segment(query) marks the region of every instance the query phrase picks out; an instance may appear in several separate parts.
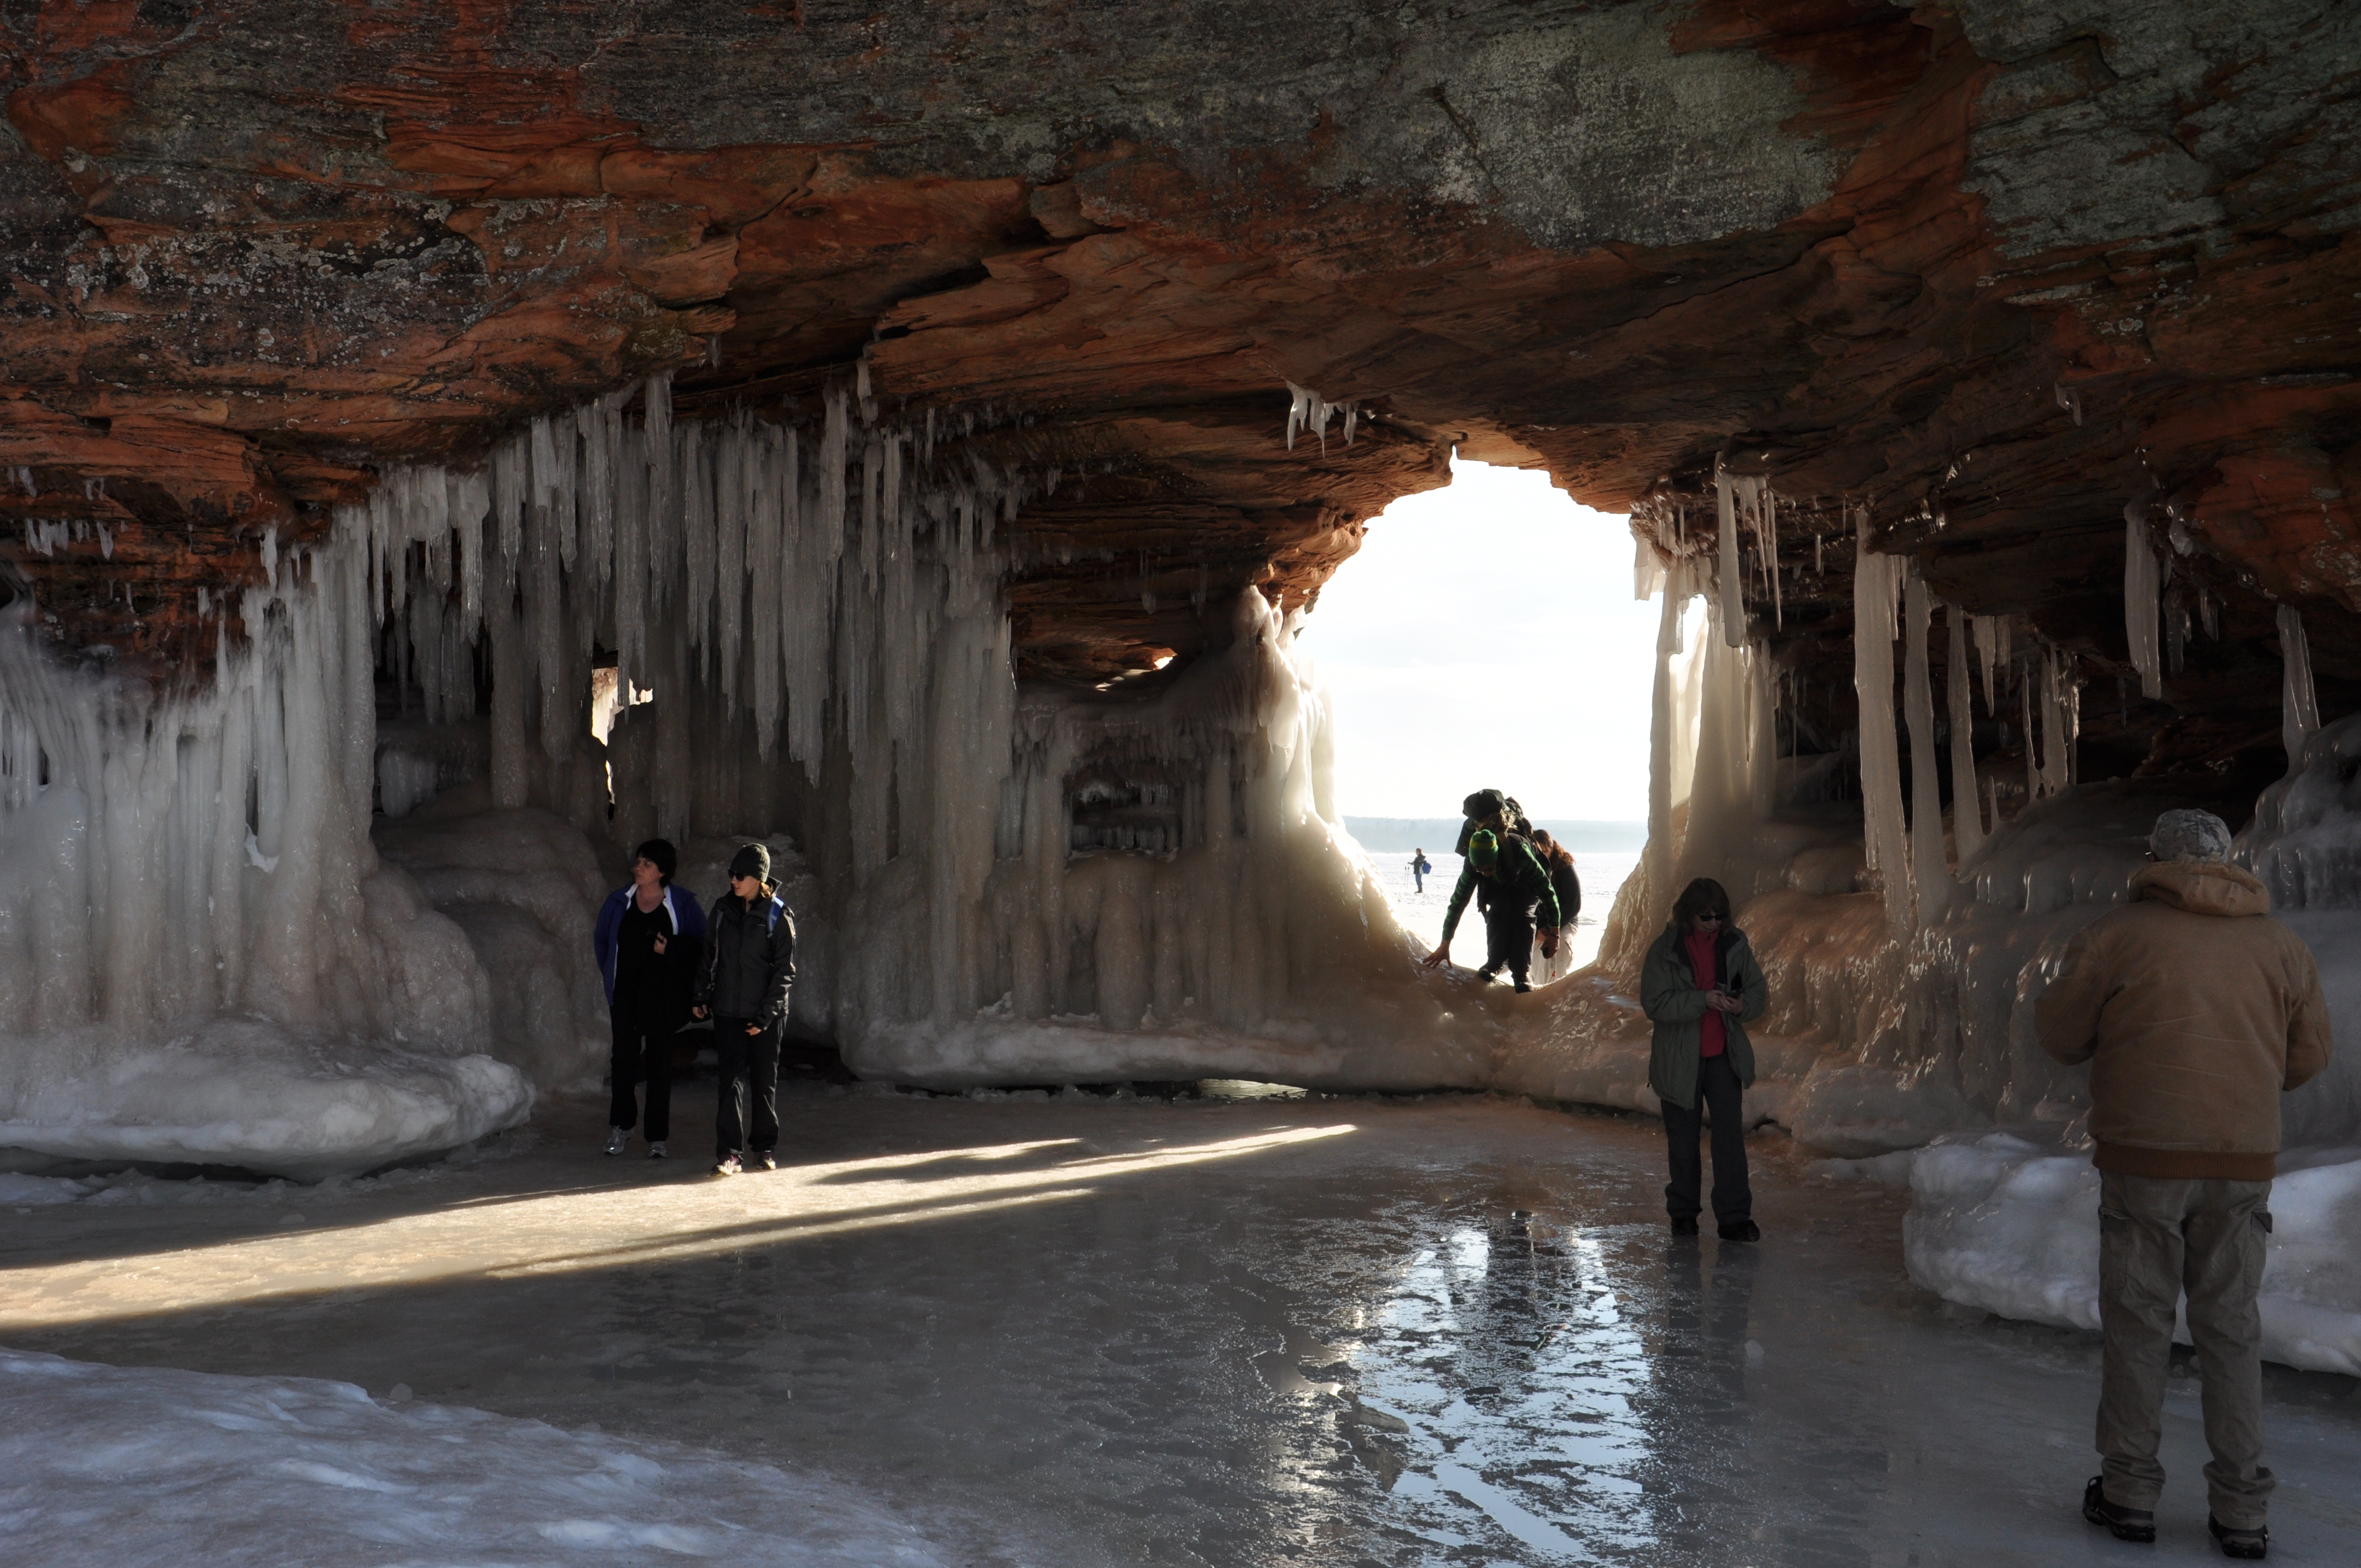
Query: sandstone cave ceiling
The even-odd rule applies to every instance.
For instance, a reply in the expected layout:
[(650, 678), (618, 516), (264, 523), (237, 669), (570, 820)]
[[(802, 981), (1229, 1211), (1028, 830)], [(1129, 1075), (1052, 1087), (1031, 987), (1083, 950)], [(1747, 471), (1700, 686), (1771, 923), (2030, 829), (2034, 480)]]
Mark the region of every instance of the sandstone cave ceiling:
[[(0, 555), (60, 643), (165, 673), (198, 658), (194, 597), (254, 576), (262, 538), (302, 540), (394, 459), (470, 463), (521, 422), (671, 370), (679, 410), (810, 422), (829, 387), (862, 383), (883, 419), (935, 422), (952, 455), (1044, 477), (1014, 525), (1016, 639), (1026, 674), (1082, 683), (1204, 645), (1204, 605), (1250, 581), (1292, 604), (1314, 594), (1391, 498), (1444, 482), (1450, 453), (1539, 467), (1591, 506), (1708, 510), (1715, 466), (1766, 477), (1789, 503), (1775, 648), (1841, 700), (1856, 512), (1881, 551), (1916, 554), (1937, 594), (1976, 612), (2021, 614), (2101, 684), (2127, 671), (2121, 594), (2125, 504), (2181, 528), (2180, 574), (2221, 602), (2223, 637), (2193, 641), (2161, 704), (2094, 696), (2089, 739), (2118, 767), (2215, 768), (2277, 744), (2277, 604), (2301, 607), (2329, 712), (2361, 706), (2361, 5), (2137, 3), (1376, 4), (670, 5), (18, 0), (0, 7), (0, 198), (8, 288), (0, 293)], [(1358, 431), (1285, 441), (1290, 382), (1360, 411)], [(1471, 533), (1464, 592), (1514, 567)]]

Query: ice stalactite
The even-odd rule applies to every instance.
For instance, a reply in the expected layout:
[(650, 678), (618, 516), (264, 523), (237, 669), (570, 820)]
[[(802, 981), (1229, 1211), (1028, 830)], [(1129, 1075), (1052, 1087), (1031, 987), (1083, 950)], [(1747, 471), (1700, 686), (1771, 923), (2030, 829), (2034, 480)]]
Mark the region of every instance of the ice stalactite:
[(1948, 873), (1939, 789), (1940, 764), (1937, 751), (1928, 646), (1931, 627), (1931, 595), (1915, 562), (1909, 562), (1906, 587), (1905, 685), (1907, 729), (1911, 745), (1912, 797), (1909, 830), (1916, 925), (1930, 925), (1942, 918), (1952, 885)]
[[(431, 912), (402, 873), (380, 867), (368, 841), (373, 600), (369, 514), (347, 508), (325, 542), (297, 545), (232, 600), (244, 637), (233, 646), (225, 616), (210, 688), (159, 688), (64, 667), (36, 639), (31, 602), (19, 598), (0, 641), (0, 1145), (58, 1157), (234, 1164), (300, 1176), (355, 1168), (467, 1141), (523, 1114), (532, 1092), (519, 1074), (484, 1055), (487, 979), (457, 929)], [(405, 483), (421, 509), (447, 507), (439, 484)]]
[(2302, 765), (2307, 743), (2322, 729), (2307, 637), (2299, 609), (2283, 603), (2277, 609), (2277, 629), (2283, 659), (2282, 736), (2291, 770)]
[[(1982, 817), (1982, 800), (1973, 755), (1971, 701), (1967, 629), (1968, 616), (1956, 605), (1947, 607), (1948, 657), (1946, 685), (1953, 800), (1953, 841), (1958, 863), (1964, 872), (1980, 852), (1986, 836)], [(1991, 704), (1989, 665), (1986, 669), (1987, 712)]]
[(1746, 620), (1738, 529), (1738, 499), (1741, 485), (1759, 487), (1760, 480), (1743, 480), (1717, 467), (1714, 477), (1718, 528), (1718, 554), (1717, 557), (1719, 620), (1723, 636), (1730, 645), (1738, 646), (1745, 641)]
[(1353, 443), (1362, 412), (1352, 403), (1331, 403), (1316, 391), (1288, 381), (1290, 404), (1285, 440), (1287, 451), (1292, 452), (1298, 433), (1307, 430), (1317, 435), (1323, 455), (1326, 455), (1327, 430), (1331, 422), (1340, 414), (1343, 419), (1343, 434), (1346, 446)]
[(2144, 496), (2125, 506), (2125, 560), (2124, 575), (2124, 606), (2130, 660), (2139, 674), (2142, 696), (2152, 700), (2162, 696), (2162, 667), (2158, 633), (2162, 586), (2159, 565), (2146, 517), (2147, 500)]
[(1881, 877), (1888, 930), (1896, 941), (1905, 938), (1915, 926), (1915, 906), (1901, 784), (1893, 656), (1895, 587), (1905, 569), (1904, 561), (1871, 550), (1866, 510), (1859, 514), (1854, 614), (1855, 685), (1860, 713), (1860, 762), (1864, 818), (1864, 854), (1868, 866)]

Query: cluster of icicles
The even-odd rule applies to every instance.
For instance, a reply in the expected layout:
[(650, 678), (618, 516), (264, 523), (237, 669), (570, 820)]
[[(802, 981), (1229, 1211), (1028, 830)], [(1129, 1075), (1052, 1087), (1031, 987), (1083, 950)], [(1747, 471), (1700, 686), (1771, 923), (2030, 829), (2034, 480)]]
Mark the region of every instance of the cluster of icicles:
[[(1854, 510), (1855, 688), (1864, 712), (1889, 712), (1898, 721), (1861, 726), (1859, 741), (1866, 864), (1881, 875), (1889, 926), (1897, 938), (1940, 920), (1955, 887), (1947, 861), (1970, 863), (2003, 819), (1998, 779), (1980, 784), (1971, 745), (1973, 689), (1980, 683), (1987, 716), (2013, 722), (2024, 740), (2026, 802), (2060, 795), (2072, 784), (2083, 683), (2074, 655), (2033, 635), (2014, 618), (1974, 615), (1934, 598), (1912, 557), (1881, 554), (1871, 548), (1867, 510)], [(1752, 643), (1748, 605), (1768, 603), (1774, 627), (1783, 621), (1778, 519), (1781, 500), (1763, 477), (1716, 470), (1715, 530), (1691, 532), (1686, 509), (1668, 498), (1635, 508), (1635, 596), (1666, 596), (1657, 652), (1665, 661), (1682, 651), (1681, 610), (1693, 597), (1708, 597), (1725, 643), (1739, 651), (1764, 709), (1745, 743), (1771, 745), (1784, 686)], [(2179, 673), (2192, 624), (2219, 639), (2219, 604), (2200, 583), (2174, 589), (2171, 554), (2158, 562), (2143, 499), (2128, 506), (2125, 598), (2129, 646), (2147, 696), (2159, 696), (2163, 674)], [(2285, 606), (2278, 617), (2287, 674), (2284, 709), (2289, 754), (2297, 759), (2320, 723), (2301, 614)], [(1927, 644), (1938, 611), (1948, 625), (1948, 759), (1939, 755)], [(1708, 743), (1677, 733), (1659, 746), (1658, 772), (1686, 779)], [(1947, 762), (1954, 789), (1950, 854), (1947, 855), (1938, 776)], [(2181, 520), (2167, 508), (2171, 552), (2185, 556), (2195, 547)], [(1672, 724), (1678, 698), (1664, 664), (1658, 725)], [(1692, 806), (1687, 842), (1700, 843), (1708, 813), (1703, 799)], [(1900, 747), (1905, 733), (1912, 751), (1911, 801), (1904, 803)], [(1659, 788), (1652, 814), (1666, 814), (1683, 791)], [(1813, 569), (1822, 567), (1824, 536), (1813, 534)], [(1893, 646), (1898, 637), (1905, 650), (1898, 687)], [(2016, 711), (2004, 717), (1999, 704), (2014, 686)], [(1731, 696), (1734, 710), (1756, 703), (1754, 696)], [(1759, 780), (1741, 794), (1763, 795), (1768, 784)]]
[(552, 759), (576, 746), (593, 645), (612, 647), (619, 689), (707, 686), (745, 719), (763, 759), (779, 748), (815, 776), (831, 730), (860, 756), (874, 726), (890, 744), (915, 733), (928, 640), (941, 619), (989, 611), (1000, 582), (994, 533), (1022, 502), (1023, 483), (971, 456), (938, 466), (933, 416), (911, 429), (868, 424), (875, 405), (857, 389), (832, 389), (817, 432), (804, 432), (741, 409), (724, 419), (674, 421), (666, 377), (568, 412), (546, 415), (495, 448), (480, 473), (415, 465), (391, 470), (364, 505), (369, 593), (390, 663), (418, 685), (428, 723), (448, 723), (475, 713), (478, 647), (490, 656), (494, 796), (500, 804), (521, 804), (522, 772), (513, 763), (531, 727)]

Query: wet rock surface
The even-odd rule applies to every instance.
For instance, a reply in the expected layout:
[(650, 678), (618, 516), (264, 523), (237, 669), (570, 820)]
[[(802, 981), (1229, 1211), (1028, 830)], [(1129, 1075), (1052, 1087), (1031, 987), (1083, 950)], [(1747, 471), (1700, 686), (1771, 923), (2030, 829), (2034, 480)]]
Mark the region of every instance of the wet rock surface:
[[(684, 414), (746, 406), (812, 422), (824, 387), (861, 375), (878, 407), (938, 421), (982, 463), (1046, 477), (1015, 526), (1012, 595), (1027, 672), (1091, 681), (1206, 644), (1205, 609), (1251, 581), (1291, 604), (1312, 595), (1388, 499), (1442, 481), (1445, 451), (1545, 466), (1580, 499), (1609, 508), (1696, 502), (1719, 461), (1789, 498), (1782, 660), (1836, 674), (1857, 511), (1880, 549), (1918, 554), (1937, 594), (1981, 613), (2019, 613), (2101, 678), (2128, 660), (2111, 587), (2127, 501), (2169, 507), (2192, 546), (2180, 569), (2222, 601), (2225, 635), (2099, 740), (2134, 764), (2205, 769), (2261, 743), (2246, 715), (2276, 682), (2272, 600), (2302, 605), (2334, 708), (2354, 651), (2356, 356), (2356, 16), (2326, 3), (1963, 5), (1941, 12), (1838, 0), (1664, 5), (1313, 4), (1279, 13), (1208, 0), (1165, 10), (686, 5), (648, 14), (210, 5), (42, 8), (5, 21), (5, 340), (0, 378), (0, 521), (60, 641), (174, 665), (211, 652), (194, 596), (256, 577), (263, 536), (304, 537), (396, 458), (471, 461), (519, 421), (673, 368)], [(1283, 441), (1288, 381), (1365, 411), (1356, 440)]]

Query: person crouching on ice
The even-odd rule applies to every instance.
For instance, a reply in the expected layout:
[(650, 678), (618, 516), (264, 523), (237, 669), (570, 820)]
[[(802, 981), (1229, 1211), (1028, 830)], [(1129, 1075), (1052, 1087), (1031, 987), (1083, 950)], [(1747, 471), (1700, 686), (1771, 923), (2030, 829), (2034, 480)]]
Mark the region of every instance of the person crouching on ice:
[[(776, 1109), (780, 1044), (793, 978), (794, 923), (769, 881), (770, 855), (762, 844), (745, 844), (737, 851), (729, 868), (731, 892), (714, 905), (693, 1008), (696, 1017), (712, 1016), (719, 1069), (716, 1175), (737, 1175), (748, 1158), (759, 1169), (774, 1169), (779, 1130)], [(752, 1124), (749, 1136), (746, 1104), (751, 1096)]]
[(1538, 922), (1543, 954), (1554, 954), (1559, 938), (1560, 912), (1551, 876), (1525, 842), (1512, 834), (1504, 839), (1490, 829), (1478, 829), (1470, 837), (1466, 862), (1448, 905), (1440, 944), (1423, 963), (1434, 969), (1447, 960), (1453, 938), (1466, 905), (1481, 880), (1488, 886), (1483, 906), (1488, 939), (1488, 960), (1478, 973), (1488, 981), (1506, 966), (1519, 992), (1530, 992), (1529, 970)]
[(2272, 1473), (2262, 1465), (2259, 1293), (2271, 1221), (2268, 1207), (2281, 1137), (2280, 1095), (2321, 1073), (2331, 1058), (2331, 1025), (2313, 955), (2294, 931), (2270, 918), (2264, 883), (2228, 861), (2228, 826), (2209, 812), (2168, 810), (2152, 828), (2148, 860), (2129, 880), (2130, 899), (2078, 933), (2034, 1011), (2040, 1046), (2060, 1063), (2091, 1062), (2089, 1126), (2100, 1177), (2098, 1284), (2103, 1352), (2096, 1436), (2103, 1470), (2085, 1485), (2082, 1515), (2123, 1541), (2151, 1543), (2165, 1471), (2158, 1457), (2177, 1309), (2182, 1296), (2202, 1386), (2210, 1530), (2228, 1558), (2265, 1559)]
[(1767, 1010), (1767, 981), (1746, 938), (1731, 922), (1729, 895), (1718, 882), (1701, 878), (1691, 882), (1675, 901), (1672, 920), (1644, 955), (1640, 995), (1644, 1014), (1653, 1023), (1649, 1086), (1660, 1100), (1667, 1140), (1670, 1179), (1665, 1190), (1672, 1234), (1697, 1235), (1700, 1208), (1702, 1116), (1709, 1108), (1714, 1179), (1711, 1199), (1720, 1238), (1739, 1242), (1759, 1242), (1761, 1232), (1752, 1217), (1751, 1184), (1743, 1134), (1742, 1091), (1755, 1080), (1755, 1064), (1744, 1023)]
[(611, 1026), (609, 1137), (604, 1153), (620, 1156), (641, 1113), (636, 1085), (645, 1082), (644, 1129), (650, 1158), (667, 1156), (674, 1039), (685, 1019), (705, 927), (703, 912), (688, 890), (671, 885), (677, 855), (672, 843), (658, 838), (641, 844), (635, 852), (631, 883), (613, 893), (601, 909), (591, 938), (609, 1003)]

